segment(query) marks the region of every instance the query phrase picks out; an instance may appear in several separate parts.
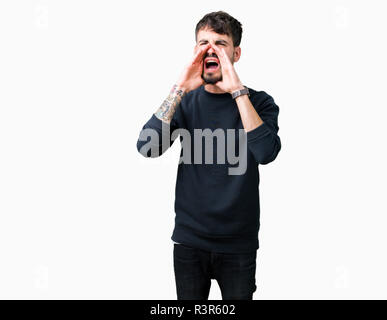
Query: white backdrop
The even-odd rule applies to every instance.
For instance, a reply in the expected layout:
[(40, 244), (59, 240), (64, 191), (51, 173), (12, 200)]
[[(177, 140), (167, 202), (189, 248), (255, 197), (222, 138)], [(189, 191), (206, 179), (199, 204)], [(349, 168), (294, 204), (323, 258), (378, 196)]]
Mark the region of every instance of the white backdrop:
[[(145, 159), (137, 152), (136, 143), (140, 129), (162, 102), (192, 54), (195, 24), (207, 13), (224, 9), (243, 24), (242, 57), (235, 67), (244, 85), (271, 94), (280, 108), (279, 123), (282, 149), (277, 159), (267, 166), (260, 166), (261, 228), (257, 264), (257, 289), (253, 299), (298, 299), (387, 298), (386, 217), (386, 99), (387, 49), (385, 35), (387, 29), (385, 1), (224, 1), (53, 1), (29, 1), (1, 0), (0, 8), (0, 298), (101, 299), (176, 299), (173, 265), (173, 244), (171, 239), (174, 223), (173, 201), (179, 151), (178, 142), (159, 159)], [(209, 299), (221, 299), (219, 287), (214, 280)]]

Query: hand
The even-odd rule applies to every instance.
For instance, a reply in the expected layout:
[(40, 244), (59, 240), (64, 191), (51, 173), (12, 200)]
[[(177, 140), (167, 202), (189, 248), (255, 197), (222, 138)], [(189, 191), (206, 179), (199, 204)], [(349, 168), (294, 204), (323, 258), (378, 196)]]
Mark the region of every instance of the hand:
[(200, 48), (195, 47), (194, 55), (190, 62), (186, 66), (179, 78), (177, 82), (177, 86), (183, 88), (187, 92), (191, 91), (195, 89), (204, 84), (204, 80), (202, 79), (203, 65), (203, 58), (205, 54), (210, 47), (210, 43), (205, 46)]
[(224, 48), (220, 48), (213, 44), (212, 47), (215, 51), (219, 59), (221, 65), (222, 77), (222, 81), (218, 81), (215, 85), (222, 90), (231, 94), (233, 92), (238, 90), (245, 89), (237, 74), (234, 67), (226, 53)]

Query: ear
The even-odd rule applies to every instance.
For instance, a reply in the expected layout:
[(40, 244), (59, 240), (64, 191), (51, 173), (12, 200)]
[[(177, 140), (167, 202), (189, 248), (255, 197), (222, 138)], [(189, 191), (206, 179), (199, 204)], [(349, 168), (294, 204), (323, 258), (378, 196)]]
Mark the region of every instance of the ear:
[(234, 50), (234, 62), (236, 62), (240, 59), (241, 53), (241, 49), (238, 45), (238, 47), (235, 47)]

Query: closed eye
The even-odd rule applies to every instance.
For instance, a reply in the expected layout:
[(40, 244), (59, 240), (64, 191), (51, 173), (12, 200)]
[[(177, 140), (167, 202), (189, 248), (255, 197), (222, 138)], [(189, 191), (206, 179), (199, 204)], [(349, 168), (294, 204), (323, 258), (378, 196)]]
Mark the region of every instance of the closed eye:
[[(217, 45), (227, 46), (227, 43), (223, 42), (215, 42), (216, 46)], [(201, 42), (200, 45), (207, 45), (208, 42)]]

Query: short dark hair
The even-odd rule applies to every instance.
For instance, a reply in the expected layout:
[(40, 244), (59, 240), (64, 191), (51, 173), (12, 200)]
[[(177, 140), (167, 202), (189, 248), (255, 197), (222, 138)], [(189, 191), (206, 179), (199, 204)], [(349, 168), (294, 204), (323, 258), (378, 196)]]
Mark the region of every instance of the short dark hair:
[(240, 22), (231, 16), (227, 13), (223, 11), (218, 11), (216, 12), (212, 12), (207, 14), (200, 20), (196, 26), (195, 33), (195, 39), (197, 42), (197, 35), (200, 29), (207, 27), (215, 32), (219, 34), (225, 34), (229, 36), (233, 39), (233, 44), (235, 48), (240, 45), (242, 34), (242, 26)]

